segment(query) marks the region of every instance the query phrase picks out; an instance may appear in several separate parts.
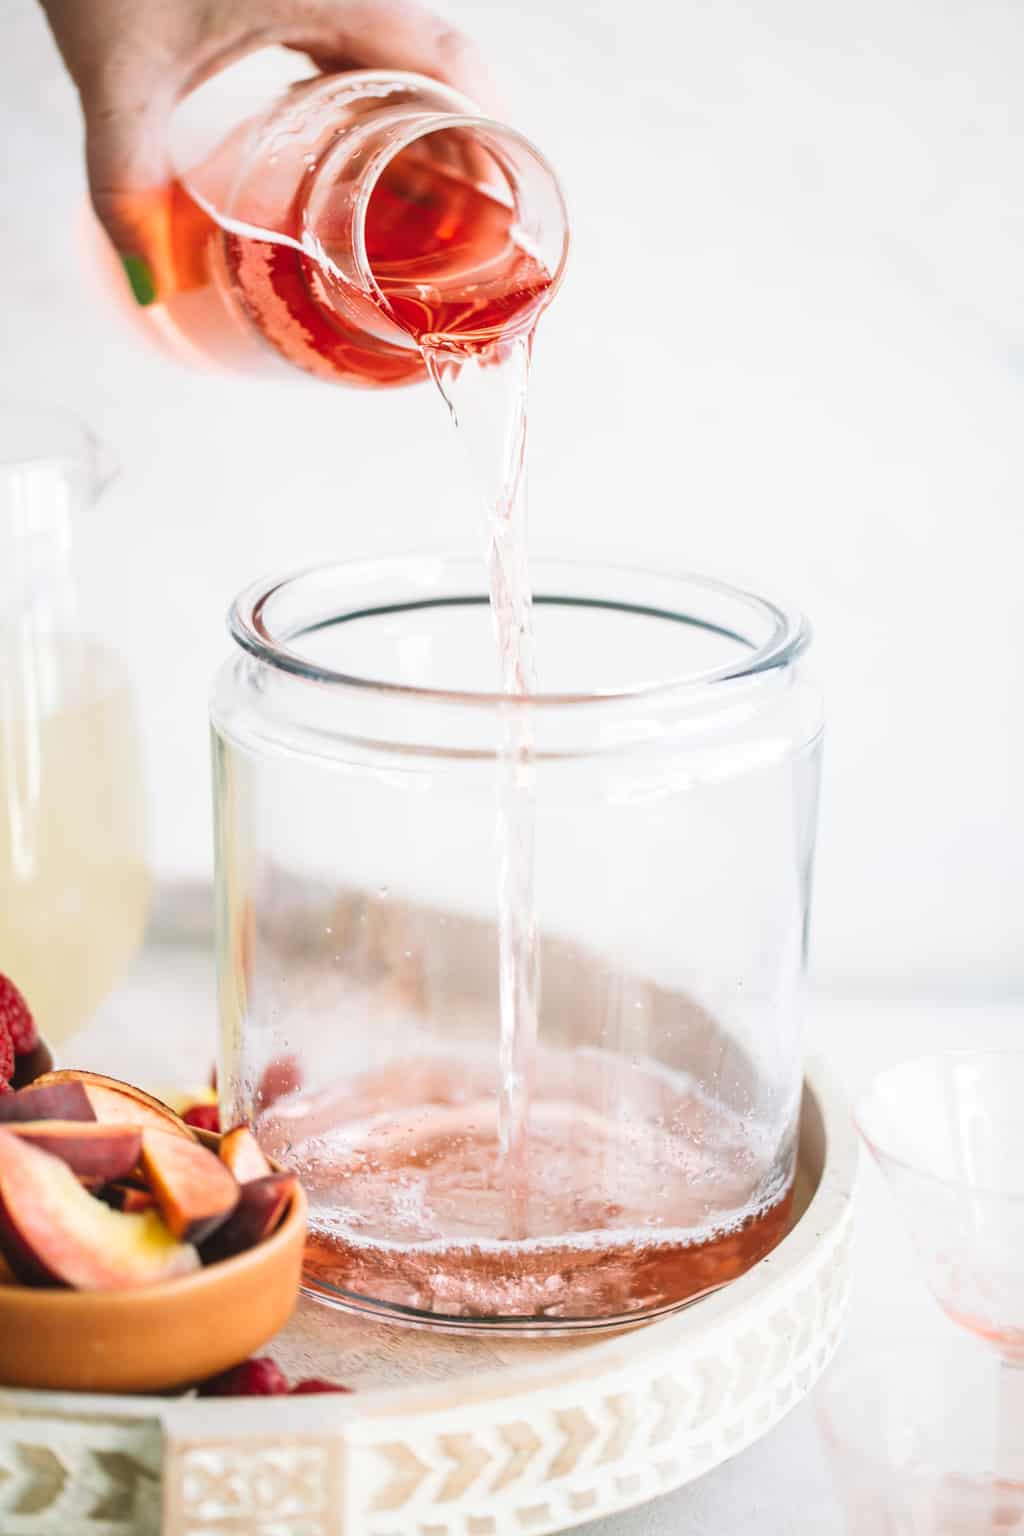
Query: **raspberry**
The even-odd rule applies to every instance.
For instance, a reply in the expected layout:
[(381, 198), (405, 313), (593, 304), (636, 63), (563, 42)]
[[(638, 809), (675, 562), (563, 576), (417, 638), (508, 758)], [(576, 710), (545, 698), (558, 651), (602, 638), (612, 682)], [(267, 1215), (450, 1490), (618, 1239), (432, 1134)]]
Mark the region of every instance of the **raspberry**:
[(186, 1123), (195, 1128), (210, 1132), (220, 1133), (219, 1107), (215, 1104), (199, 1104), (192, 1105), (183, 1111), (182, 1118)]
[(339, 1385), (317, 1378), (309, 1378), (299, 1381), (291, 1390), (291, 1395), (299, 1395), (325, 1393), (350, 1394), (353, 1389)]
[(10, 1031), (0, 1014), (0, 1084), (5, 1089), (9, 1088), (15, 1065), (15, 1053)]
[[(10, 1034), (15, 1054), (22, 1055), (34, 1050), (39, 1042), (39, 1036), (29, 1008), (22, 994), (8, 977), (0, 974), (0, 1021)], [(4, 1080), (9, 1080), (9, 1072)]]
[(200, 1384), (198, 1391), (201, 1396), (222, 1396), (231, 1397), (257, 1395), (279, 1395), (288, 1393), (287, 1380), (274, 1361), (267, 1357), (255, 1357)]

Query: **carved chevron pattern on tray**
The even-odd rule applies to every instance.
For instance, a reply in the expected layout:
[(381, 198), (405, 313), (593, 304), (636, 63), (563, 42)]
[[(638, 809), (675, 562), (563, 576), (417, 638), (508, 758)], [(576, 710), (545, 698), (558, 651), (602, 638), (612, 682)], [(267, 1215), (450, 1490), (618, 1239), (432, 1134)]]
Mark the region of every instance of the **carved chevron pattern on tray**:
[(157, 1420), (120, 1420), (85, 1417), (79, 1419), (71, 1416), (0, 1418), (0, 1531), (3, 1536), (77, 1536), (84, 1530), (91, 1536), (160, 1536), (161, 1426)]
[(582, 1378), (521, 1396), (423, 1417), (352, 1419), (330, 1434), (180, 1440), (173, 1432), (163, 1447), (160, 1421), (64, 1416), (0, 1416), (0, 1536), (495, 1536), (543, 1536), (676, 1487), (740, 1450), (763, 1433), (809, 1390), (836, 1348), (848, 1295), (849, 1212), (810, 1267), (751, 1309), (742, 1328), (733, 1320), (656, 1363), (631, 1363), (614, 1376)]
[[(0, 1391), (0, 1536), (547, 1536), (686, 1483), (759, 1438), (811, 1388), (838, 1343), (849, 1283), (849, 1248), (856, 1151), (842, 1104), (830, 1097), (827, 1078), (805, 1129), (817, 1198), (794, 1233), (747, 1278), (680, 1318), (668, 1318), (613, 1344), (545, 1352), (521, 1365), (494, 1356), (479, 1389), (463, 1354), (453, 1350), (454, 1372), (418, 1368), (330, 1411), (326, 1399), (209, 1405), (169, 1399), (77, 1400), (71, 1395)], [(394, 1364), (372, 1327), (351, 1358)]]
[(758, 1315), (742, 1333), (730, 1328), (672, 1368), (645, 1379), (628, 1370), (612, 1390), (580, 1382), (560, 1392), (522, 1399), (522, 1417), (509, 1421), (507, 1400), (492, 1423), (482, 1407), (479, 1428), (466, 1433), (422, 1435), (411, 1424), (405, 1437), (373, 1443), (380, 1472), (349, 1536), (511, 1536), (552, 1531), (677, 1486), (758, 1438), (810, 1389), (837, 1347), (847, 1301), (849, 1220), (836, 1230), (830, 1259), (816, 1266), (814, 1276)]

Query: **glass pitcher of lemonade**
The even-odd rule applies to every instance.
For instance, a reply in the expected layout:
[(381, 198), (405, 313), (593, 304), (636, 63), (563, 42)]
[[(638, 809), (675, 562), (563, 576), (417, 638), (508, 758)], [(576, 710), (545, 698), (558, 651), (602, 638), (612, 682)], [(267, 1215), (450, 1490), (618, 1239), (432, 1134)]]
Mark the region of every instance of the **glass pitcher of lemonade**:
[(74, 521), (102, 489), (105, 477), (96, 443), (79, 421), (58, 411), (0, 406), (0, 973), (8, 974), (26, 997), (44, 1037), (53, 1045), (68, 1037), (110, 990), (138, 947), (148, 910), (149, 879), (144, 852), (144, 812), (138, 743), (131, 687), (116, 657), (89, 638), (81, 623), (71, 556)]
[(169, 157), (176, 175), (169, 186), (141, 196), (138, 217), (152, 227), (158, 301), (142, 311), (147, 327), (186, 359), (251, 370), (289, 364), (321, 379), (366, 387), (401, 386), (427, 377), (429, 355), (473, 357), (530, 330), (561, 279), (568, 243), (567, 215), (557, 178), (538, 150), (514, 129), (485, 118), (470, 101), (435, 80), (396, 71), (357, 71), (296, 80), (296, 62), (280, 50), (266, 50), (206, 82), (179, 104), (171, 123)]

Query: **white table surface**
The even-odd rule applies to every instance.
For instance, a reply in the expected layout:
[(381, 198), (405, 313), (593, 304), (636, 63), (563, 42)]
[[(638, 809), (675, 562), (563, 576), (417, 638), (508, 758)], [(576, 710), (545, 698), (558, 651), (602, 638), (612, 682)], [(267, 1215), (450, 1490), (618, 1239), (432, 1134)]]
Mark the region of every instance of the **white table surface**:
[[(840, 1536), (849, 1529), (835, 1488), (813, 1394), (762, 1441), (691, 1486), (639, 1508), (580, 1527), (582, 1536), (814, 1536)], [(116, 993), (64, 1054), (67, 1062), (153, 1082), (154, 1062), (166, 1062), (165, 1040), (173, 1033), (193, 1062), (212, 1060), (215, 1042), (215, 1000), (212, 958), (205, 944), (187, 942), (180, 934), (173, 942), (150, 943)], [(879, 1069), (902, 1058), (933, 1049), (1014, 1046), (1023, 1043), (1024, 1001), (976, 998), (858, 998), (818, 998), (808, 1047), (827, 1056), (852, 1101)], [(904, 1348), (909, 1338), (940, 1337), (949, 1330), (917, 1278), (911, 1252), (876, 1168), (864, 1159), (858, 1206), (854, 1298), (844, 1353), (883, 1347)], [(857, 1531), (851, 1536), (881, 1536)]]

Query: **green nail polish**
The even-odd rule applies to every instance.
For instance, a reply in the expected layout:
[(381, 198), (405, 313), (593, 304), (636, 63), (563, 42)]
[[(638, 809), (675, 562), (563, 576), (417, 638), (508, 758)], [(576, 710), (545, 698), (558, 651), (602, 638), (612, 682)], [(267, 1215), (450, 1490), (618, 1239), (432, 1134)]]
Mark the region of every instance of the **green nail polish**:
[(152, 274), (147, 262), (141, 257), (131, 255), (122, 257), (122, 263), (130, 284), (136, 302), (145, 308), (156, 300), (156, 290)]

